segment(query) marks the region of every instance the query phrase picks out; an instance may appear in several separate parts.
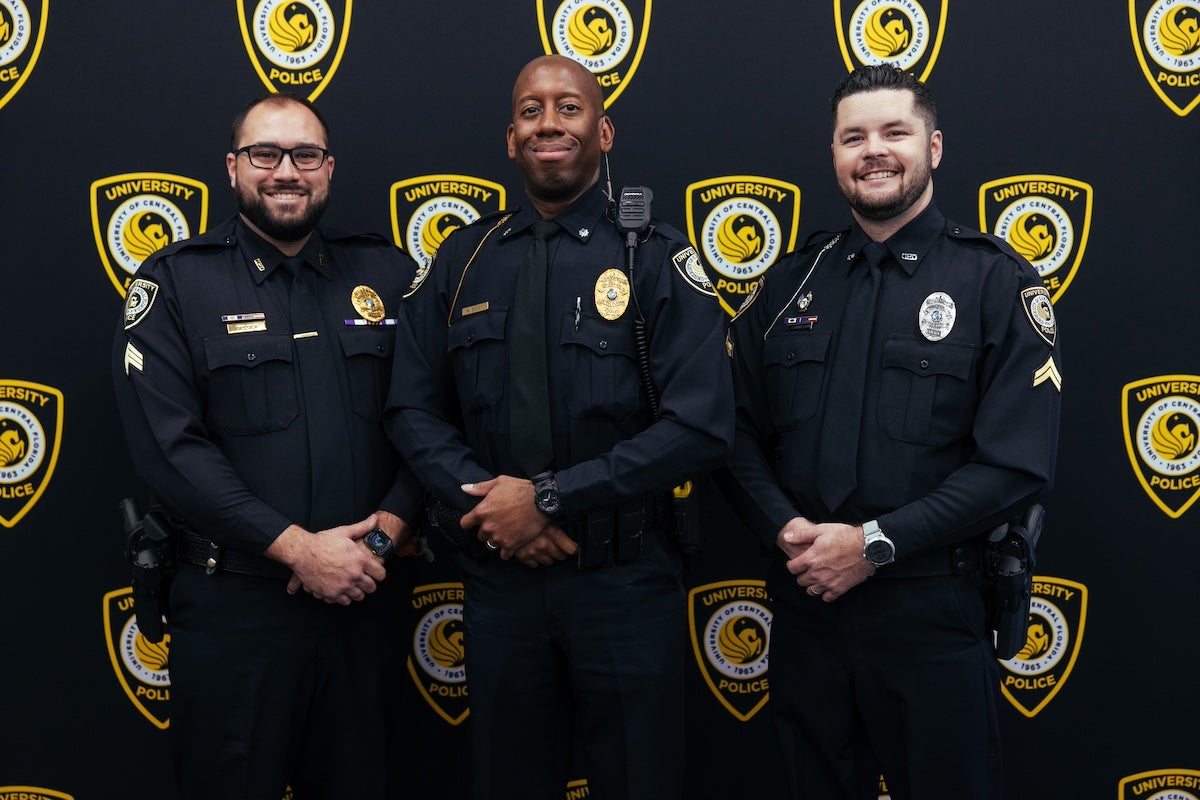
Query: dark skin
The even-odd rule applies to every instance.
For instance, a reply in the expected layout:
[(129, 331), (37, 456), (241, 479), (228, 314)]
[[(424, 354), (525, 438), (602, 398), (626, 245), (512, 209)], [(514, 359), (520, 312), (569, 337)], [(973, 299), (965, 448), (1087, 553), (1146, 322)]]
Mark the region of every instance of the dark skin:
[[(581, 64), (558, 54), (535, 59), (524, 67), (515, 81), (512, 98), (513, 120), (507, 131), (508, 155), (520, 169), (529, 201), (543, 218), (551, 220), (593, 186), (599, 177), (601, 157), (611, 149), (615, 130), (604, 112), (603, 94), (594, 76)], [(528, 567), (546, 566), (574, 555), (579, 547), (564, 531), (536, 508), (532, 481), (503, 474), (485, 482), (462, 485), (464, 493), (482, 500), (461, 520), (464, 528), (479, 526), (478, 538), (497, 548), (502, 559), (516, 558)]]

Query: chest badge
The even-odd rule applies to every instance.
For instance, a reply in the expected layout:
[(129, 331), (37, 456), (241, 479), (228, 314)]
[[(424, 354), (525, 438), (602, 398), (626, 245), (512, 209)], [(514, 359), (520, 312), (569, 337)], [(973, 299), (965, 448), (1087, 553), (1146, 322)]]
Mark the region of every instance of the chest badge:
[(363, 319), (371, 323), (379, 323), (385, 318), (385, 309), (381, 298), (373, 289), (365, 285), (359, 285), (354, 288), (351, 294), (351, 301), (355, 309)]
[(953, 299), (947, 294), (943, 292), (934, 292), (924, 300), (919, 311), (918, 320), (919, 329), (928, 341), (939, 341), (943, 339), (950, 333), (956, 318), (956, 308)]
[(630, 286), (627, 276), (621, 271), (613, 267), (604, 271), (597, 280), (595, 287), (595, 303), (598, 313), (604, 318), (611, 321), (619, 319), (627, 308), (630, 296)]

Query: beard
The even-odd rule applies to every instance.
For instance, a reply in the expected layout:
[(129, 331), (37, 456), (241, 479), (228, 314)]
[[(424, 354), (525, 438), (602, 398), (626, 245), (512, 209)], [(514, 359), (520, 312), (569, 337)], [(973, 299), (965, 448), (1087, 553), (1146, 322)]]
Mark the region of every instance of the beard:
[(852, 189), (843, 189), (843, 193), (851, 206), (861, 217), (874, 221), (883, 221), (896, 218), (912, 207), (924, 192), (931, 179), (931, 163), (927, 160), (920, 164), (912, 175), (912, 180), (904, 182), (896, 193), (889, 196), (867, 198)]
[(303, 214), (297, 217), (281, 218), (270, 211), (265, 200), (260, 194), (240, 185), (236, 190), (238, 211), (259, 230), (267, 236), (279, 242), (296, 242), (302, 240), (315, 229), (327, 205), (328, 195), (317, 199), (312, 194), (307, 195), (309, 202), (307, 208)]

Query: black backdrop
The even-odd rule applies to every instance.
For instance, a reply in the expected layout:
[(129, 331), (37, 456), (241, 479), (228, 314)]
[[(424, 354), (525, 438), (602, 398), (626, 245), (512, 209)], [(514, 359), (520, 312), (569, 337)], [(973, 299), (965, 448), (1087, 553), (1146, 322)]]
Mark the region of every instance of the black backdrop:
[[(1060, 249), (1046, 271), (1059, 319), (1065, 395), (1058, 480), (1040, 555), (1033, 613), (1048, 641), (1002, 668), (1010, 798), (1200, 797), (1200, 701), (1195, 690), (1197, 585), (1195, 501), (1200, 365), (1194, 322), (1200, 279), (1195, 234), (1198, 66), (1185, 21), (1200, 11), (1196, 0), (1129, 0), (1055, 10), (1040, 1), (869, 0), (865, 3), (568, 0), (564, 7), (598, 6), (630, 45), (624, 59), (605, 67), (617, 136), (612, 161), (613, 182), (653, 186), (657, 215), (702, 236), (700, 187), (724, 186), (765, 203), (754, 187), (785, 185), (799, 193), (799, 235), (842, 225), (846, 215), (829, 164), (827, 96), (855, 54), (856, 21), (883, 10), (916, 42), (911, 70), (925, 75), (939, 101), (946, 156), (935, 176), (939, 206), (952, 219), (989, 228), (1027, 208), (1043, 211)], [(203, 184), (210, 222), (231, 212), (223, 161), (232, 114), (264, 89), (271, 65), (253, 43), (257, 14), (282, 4), (274, 0), (238, 3), (0, 1), (0, 235), (3, 276), (0, 421), (0, 446), (0, 798), (167, 798), (168, 648), (148, 648), (131, 627), (117, 500), (139, 493), (111, 401), (109, 347), (126, 277), (110, 239), (137, 261), (133, 239), (108, 236), (113, 217), (147, 208), (199, 232)], [(434, 175), (506, 186), (510, 206), (522, 196), (503, 141), (512, 78), (523, 63), (554, 45), (557, 5), (523, 2), (392, 3), (309, 0), (297, 3), (332, 41), (323, 59), (285, 74), (327, 79), (299, 86), (329, 117), (337, 167), (330, 224), (393, 232), (393, 184)], [(716, 498), (707, 523), (707, 554), (688, 571), (694, 615), (689, 672), (688, 797), (770, 796), (775, 756), (761, 709), (768, 700), (766, 662), (708, 646), (714, 619), (748, 618), (766, 632), (770, 607), (757, 590), (764, 566), (756, 547)], [(415, 740), (407, 754), (417, 797), (460, 797), (466, 781), (460, 754), (470, 722), (461, 672), (422, 649), (429, 627), (456, 613), (456, 578), (445, 558), (411, 566), (414, 608), (394, 634), (416, 642), (405, 682)], [(1154, 422), (1175, 412), (1173, 449), (1149, 436)], [(792, 240), (785, 210), (768, 208), (780, 222), (779, 241)], [(412, 209), (395, 202), (401, 232)], [(736, 306), (737, 286), (725, 284), (726, 302)], [(587, 796), (584, 774), (568, 795)]]

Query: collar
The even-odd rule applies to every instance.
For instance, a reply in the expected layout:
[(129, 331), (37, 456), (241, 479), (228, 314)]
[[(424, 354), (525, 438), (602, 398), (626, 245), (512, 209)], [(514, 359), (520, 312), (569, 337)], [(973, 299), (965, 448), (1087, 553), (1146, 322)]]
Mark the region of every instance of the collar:
[[(884, 242), (895, 260), (906, 273), (911, 276), (931, 249), (945, 227), (946, 220), (932, 199), (928, 206), (915, 218)], [(856, 222), (853, 222), (843, 250), (847, 262), (852, 262), (870, 239)]]
[[(587, 243), (594, 235), (600, 225), (604, 223), (610, 201), (598, 182), (554, 218), (566, 234), (583, 243)], [(519, 209), (500, 234), (503, 240), (512, 239), (527, 230), (540, 216), (532, 205)]]
[[(256, 233), (238, 216), (235, 225), (233, 233), (241, 252), (245, 255), (252, 278), (258, 285), (265, 281), (281, 264), (285, 256), (272, 244), (268, 242)], [(314, 268), (317, 273), (326, 279), (330, 278), (329, 269), (329, 259), (319, 228), (316, 228), (298, 255)]]

